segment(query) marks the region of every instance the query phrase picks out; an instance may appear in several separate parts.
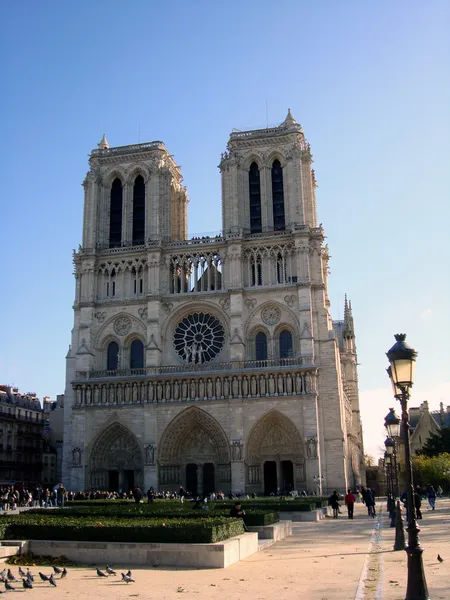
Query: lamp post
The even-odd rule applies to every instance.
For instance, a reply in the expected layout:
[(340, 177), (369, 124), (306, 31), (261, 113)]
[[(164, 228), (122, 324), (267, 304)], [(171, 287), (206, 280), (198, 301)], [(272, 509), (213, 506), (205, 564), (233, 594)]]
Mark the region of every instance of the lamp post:
[(408, 546), (406, 546), (408, 574), (405, 600), (429, 600), (427, 586), (423, 566), (422, 555), (423, 551), (419, 539), (419, 528), (416, 521), (415, 512), (413, 477), (407, 404), (410, 390), (414, 382), (414, 371), (417, 352), (405, 342), (406, 334), (395, 334), (396, 343), (386, 354), (390, 364), (389, 374), (393, 388), (394, 396), (401, 402), (401, 418), (405, 447), (405, 471), (407, 486), (408, 518)]
[[(385, 427), (391, 441), (385, 449), (392, 455), (393, 461), (394, 484), (395, 488), (395, 494), (398, 498), (399, 494), (398, 465), (397, 441), (400, 436), (400, 420), (392, 407), (385, 419)], [(391, 378), (391, 369), (389, 366), (388, 374)]]
[(322, 496), (322, 487), (324, 479), (324, 476), (318, 475), (317, 475), (313, 477), (313, 479), (317, 489), (317, 492), (316, 492), (318, 496)]

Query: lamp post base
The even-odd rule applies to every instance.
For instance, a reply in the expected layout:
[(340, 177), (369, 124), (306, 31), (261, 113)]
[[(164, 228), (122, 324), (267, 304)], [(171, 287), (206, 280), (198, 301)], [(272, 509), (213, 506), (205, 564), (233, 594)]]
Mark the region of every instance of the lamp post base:
[(405, 535), (402, 516), (401, 511), (400, 501), (397, 501), (396, 507), (395, 528), (396, 528), (395, 535), (394, 551), (405, 550)]
[(407, 588), (405, 600), (429, 600), (429, 596), (424, 571), (422, 557), (423, 549), (420, 547), (406, 548), (408, 568), (408, 575)]

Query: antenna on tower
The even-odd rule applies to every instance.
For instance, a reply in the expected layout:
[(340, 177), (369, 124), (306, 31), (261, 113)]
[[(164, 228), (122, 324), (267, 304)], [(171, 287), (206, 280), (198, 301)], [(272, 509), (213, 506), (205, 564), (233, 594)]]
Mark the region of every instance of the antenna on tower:
[(266, 128), (268, 128), (268, 102), (266, 98)]
[(140, 142), (140, 119), (138, 122), (138, 145)]

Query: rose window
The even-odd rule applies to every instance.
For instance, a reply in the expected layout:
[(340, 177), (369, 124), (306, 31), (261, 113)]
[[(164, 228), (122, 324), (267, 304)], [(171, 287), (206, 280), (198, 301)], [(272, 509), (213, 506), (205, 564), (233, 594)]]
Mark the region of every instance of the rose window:
[(223, 348), (225, 332), (223, 326), (217, 318), (207, 313), (194, 313), (184, 318), (176, 327), (174, 333), (174, 345), (178, 354), (185, 362), (197, 364), (202, 364), (210, 361), (216, 357)]

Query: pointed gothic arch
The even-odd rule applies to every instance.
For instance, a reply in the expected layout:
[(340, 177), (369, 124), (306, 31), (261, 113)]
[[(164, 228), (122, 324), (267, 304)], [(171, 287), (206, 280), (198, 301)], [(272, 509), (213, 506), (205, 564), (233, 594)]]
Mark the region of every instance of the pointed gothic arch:
[(302, 438), (297, 428), (290, 419), (277, 410), (271, 410), (260, 418), (251, 429), (247, 443), (247, 493), (254, 492), (263, 492), (267, 494), (279, 491), (287, 492), (293, 489), (302, 489), (305, 480), (304, 465), (304, 447)]
[(105, 428), (97, 437), (92, 445), (88, 465), (88, 481), (91, 488), (115, 491), (122, 489), (128, 492), (132, 488), (143, 485), (143, 454), (136, 436), (126, 427), (118, 422), (114, 422)]
[(159, 478), (160, 489), (165, 490), (175, 489), (179, 485), (183, 485), (192, 493), (203, 492), (206, 488), (211, 487), (211, 479), (207, 483), (203, 478), (206, 464), (210, 466), (205, 470), (213, 473), (214, 481), (214, 488), (218, 491), (229, 491), (231, 479), (230, 454), (229, 442), (222, 428), (215, 418), (205, 411), (196, 407), (191, 407), (184, 410), (169, 423), (163, 434), (159, 445), (158, 454)]

